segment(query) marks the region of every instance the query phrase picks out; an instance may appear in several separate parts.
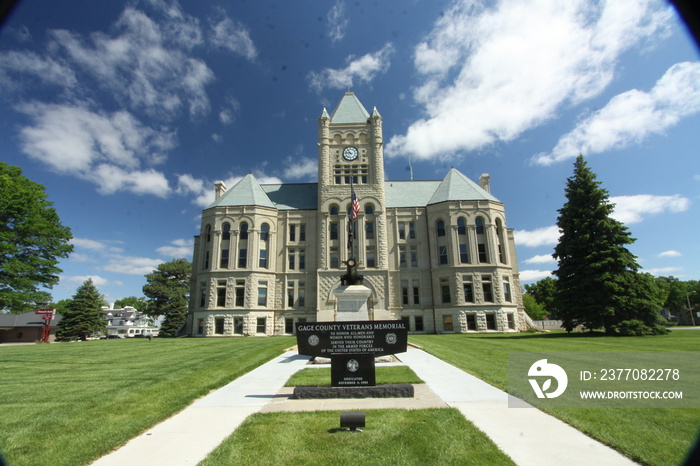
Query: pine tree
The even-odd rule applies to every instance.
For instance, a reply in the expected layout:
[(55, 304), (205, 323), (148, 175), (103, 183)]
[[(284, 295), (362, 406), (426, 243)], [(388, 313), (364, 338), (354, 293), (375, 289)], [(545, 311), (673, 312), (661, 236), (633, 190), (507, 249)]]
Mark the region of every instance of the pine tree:
[(613, 332), (616, 324), (633, 314), (632, 292), (636, 292), (638, 263), (635, 256), (625, 247), (634, 242), (627, 228), (620, 222), (611, 217), (614, 207), (609, 201), (609, 195), (585, 162), (583, 156), (579, 156), (574, 165), (574, 175), (568, 179), (565, 192), (567, 201), (560, 210), (557, 222), (561, 235), (553, 257), (558, 260), (558, 268), (554, 273), (557, 277), (557, 300), (558, 315), (563, 321), (563, 327), (569, 331), (579, 325), (592, 329), (603, 328), (608, 332)]
[(106, 324), (101, 308), (105, 303), (101, 295), (93, 283), (91, 279), (87, 279), (76, 291), (66, 308), (59, 323), (56, 335), (57, 340), (64, 341), (80, 339), (106, 332)]
[(147, 284), (143, 288), (143, 293), (149, 300), (149, 315), (164, 315), (165, 317), (160, 329), (160, 336), (176, 336), (186, 320), (187, 315), (189, 292), (189, 286), (192, 264), (185, 259), (176, 259), (170, 262), (160, 264), (154, 272), (146, 275)]

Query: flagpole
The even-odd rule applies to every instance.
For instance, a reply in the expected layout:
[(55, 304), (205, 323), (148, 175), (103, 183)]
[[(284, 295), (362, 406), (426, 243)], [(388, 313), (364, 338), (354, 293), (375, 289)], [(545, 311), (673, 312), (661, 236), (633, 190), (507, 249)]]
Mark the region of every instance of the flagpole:
[(349, 259), (354, 257), (354, 247), (356, 228), (356, 216), (354, 212), (354, 200), (353, 195), (354, 191), (353, 176), (352, 169), (350, 175), (351, 197), (351, 205), (350, 203), (351, 210), (350, 227), (352, 231), (351, 235), (350, 250), (350, 255)]

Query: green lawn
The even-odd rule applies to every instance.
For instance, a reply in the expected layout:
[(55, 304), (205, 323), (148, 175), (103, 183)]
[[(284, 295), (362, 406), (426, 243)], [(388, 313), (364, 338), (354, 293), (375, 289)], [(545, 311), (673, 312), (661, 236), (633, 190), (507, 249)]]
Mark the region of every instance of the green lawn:
[(434, 464), (513, 465), (512, 461), (495, 446), (488, 437), (472, 425), (456, 409), (427, 409), (423, 410), (366, 410), (366, 426), (361, 433), (339, 432), (339, 413), (335, 411), (253, 414), (228, 438), (203, 461), (199, 466), (214, 466), (234, 464), (259, 465), (419, 465)]
[[(411, 369), (406, 366), (396, 366), (384, 367), (378, 365), (375, 372), (377, 385), (388, 384), (419, 384), (424, 383)], [(285, 384), (286, 387), (307, 386), (331, 386), (331, 377), (330, 368), (323, 368), (311, 368), (303, 369), (292, 376)]]
[(246, 373), (295, 344), (292, 337), (267, 338), (181, 339), (127, 339), (25, 346), (0, 347), (0, 446), (8, 462), (15, 466), (44, 464), (61, 465), (87, 464), (124, 443), (149, 427), (179, 411), (196, 399)]
[[(539, 334), (483, 334), (461, 335), (411, 335), (409, 341), (422, 346), (428, 352), (502, 389), (507, 387), (508, 351), (700, 351), (700, 331), (675, 331), (668, 335), (640, 337), (608, 337), (561, 333)], [(636, 461), (654, 465), (679, 464), (694, 441), (700, 427), (700, 409), (683, 408), (669, 409), (551, 409), (547, 411), (592, 436), (614, 447)]]

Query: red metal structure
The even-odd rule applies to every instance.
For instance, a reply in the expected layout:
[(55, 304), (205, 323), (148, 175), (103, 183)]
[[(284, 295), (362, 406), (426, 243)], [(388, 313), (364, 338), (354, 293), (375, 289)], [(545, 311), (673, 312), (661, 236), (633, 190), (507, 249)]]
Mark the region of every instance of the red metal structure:
[(55, 314), (55, 309), (46, 309), (40, 308), (35, 311), (35, 313), (41, 315), (44, 322), (44, 326), (41, 337), (40, 342), (44, 343), (48, 343), (49, 339), (51, 322)]

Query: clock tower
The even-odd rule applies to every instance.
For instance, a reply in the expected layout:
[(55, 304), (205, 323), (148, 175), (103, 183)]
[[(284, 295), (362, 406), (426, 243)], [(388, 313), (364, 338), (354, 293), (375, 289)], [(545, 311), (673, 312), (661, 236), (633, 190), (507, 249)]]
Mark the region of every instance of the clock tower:
[[(337, 276), (337, 267), (353, 255), (358, 261), (360, 270), (365, 277), (365, 283), (380, 281), (382, 289), (386, 284), (388, 269), (388, 252), (383, 151), (382, 118), (375, 107), (370, 115), (353, 92), (347, 91), (331, 115), (324, 109), (318, 121), (318, 201), (320, 237), (320, 270), (332, 271)], [(351, 188), (355, 192), (360, 204), (360, 211), (355, 222), (353, 252), (347, 249), (348, 225), (351, 221), (351, 215), (348, 211), (351, 205)]]

